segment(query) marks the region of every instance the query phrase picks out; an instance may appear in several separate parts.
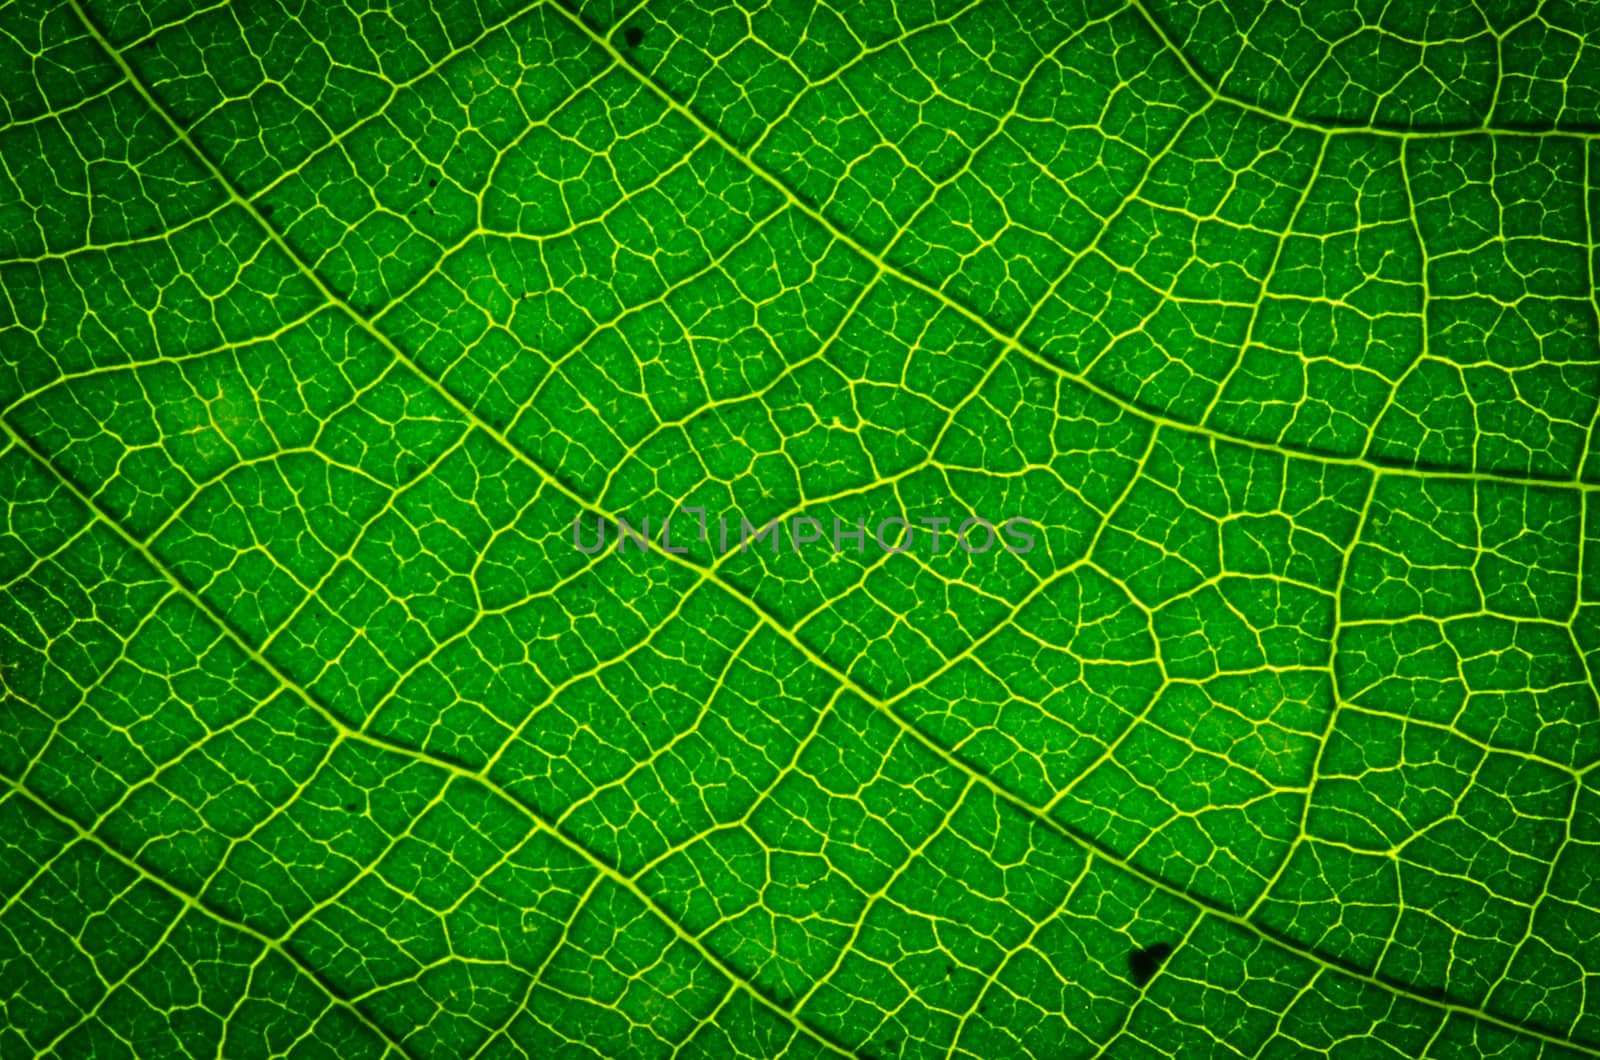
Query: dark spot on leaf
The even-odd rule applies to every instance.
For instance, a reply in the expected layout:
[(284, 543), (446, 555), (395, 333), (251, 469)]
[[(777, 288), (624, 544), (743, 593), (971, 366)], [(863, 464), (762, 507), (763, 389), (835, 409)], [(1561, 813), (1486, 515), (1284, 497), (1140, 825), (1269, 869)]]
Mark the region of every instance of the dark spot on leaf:
[(430, 187), (436, 187), (438, 183), (437, 178), (430, 178), (429, 183), (428, 181)]
[(358, 803), (352, 803), (354, 802), (345, 804), (345, 810), (348, 812), (357, 812), (360, 808)]
[(1128, 958), (1130, 976), (1136, 985), (1143, 986), (1155, 975), (1167, 957), (1171, 954), (1173, 947), (1167, 942), (1158, 942), (1142, 949), (1131, 951)]
[(262, 216), (270, 216), (274, 208), (272, 204), (265, 204), (259, 207), (259, 211)]
[(637, 26), (630, 26), (624, 32), (624, 42), (629, 49), (636, 48), (642, 43), (644, 35), (643, 29)]

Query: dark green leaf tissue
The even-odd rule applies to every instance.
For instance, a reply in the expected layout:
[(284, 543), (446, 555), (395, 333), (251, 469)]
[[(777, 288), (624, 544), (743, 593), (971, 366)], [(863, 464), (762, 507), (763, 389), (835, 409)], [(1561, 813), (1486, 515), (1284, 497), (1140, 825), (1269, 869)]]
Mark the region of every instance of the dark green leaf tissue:
[(1600, 15), (1595, 0), (544, 0), (9, 0), (0, 25), (0, 1060), (568, 1060), (1410, 1059), (1568, 1060), (1600, 1054)]

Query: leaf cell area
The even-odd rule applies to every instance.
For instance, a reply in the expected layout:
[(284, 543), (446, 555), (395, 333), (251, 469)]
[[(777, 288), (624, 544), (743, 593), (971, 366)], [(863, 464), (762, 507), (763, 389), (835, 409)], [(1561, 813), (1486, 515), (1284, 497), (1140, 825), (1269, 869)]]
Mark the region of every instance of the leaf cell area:
[[(1600, 326), (1600, 9), (1590, 0), (1132, 0), (545, 0), (22, 1), (0, 7), (0, 1057), (457, 1058), (1383, 1058), (1558, 1060), (1600, 1055)], [(905, 542), (718, 548), (716, 519), (903, 527)], [(573, 531), (689, 512), (707, 519), (671, 547), (575, 549)], [(1031, 546), (970, 549), (958, 529), (1019, 517)]]

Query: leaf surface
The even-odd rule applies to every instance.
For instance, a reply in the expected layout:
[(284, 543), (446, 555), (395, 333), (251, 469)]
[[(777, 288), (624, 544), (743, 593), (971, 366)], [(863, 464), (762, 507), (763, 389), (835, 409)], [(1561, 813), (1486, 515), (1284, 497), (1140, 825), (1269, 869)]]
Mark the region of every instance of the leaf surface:
[[(199, 4), (0, 6), (0, 427), (0, 1010), (0, 1055), (171, 1057), (1573, 1057), (1600, 1054), (1600, 607), (1596, 229), (1600, 59), (1592, 4), (879, 3)], [(866, 548), (720, 549), (712, 532), (680, 552), (574, 548), (573, 531), (697, 508), (731, 518), (868, 522)], [(1020, 515), (1036, 524), (1033, 550), (957, 548), (951, 526)], [(920, 527), (908, 552), (872, 547), (869, 528), (892, 516)]]

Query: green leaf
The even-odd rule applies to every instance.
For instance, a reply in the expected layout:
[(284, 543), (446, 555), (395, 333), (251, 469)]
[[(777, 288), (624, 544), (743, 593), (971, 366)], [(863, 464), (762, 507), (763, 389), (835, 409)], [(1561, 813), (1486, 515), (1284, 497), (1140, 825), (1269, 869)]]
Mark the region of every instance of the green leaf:
[[(237, 1057), (1571, 1057), (1600, 1054), (1600, 338), (1597, 333), (1600, 14), (1584, 3), (982, 3), (300, 4), (37, 2), (0, 6), (0, 679), (0, 1056)], [(1030, 520), (1035, 548), (958, 548), (963, 520)], [(716, 518), (781, 523), (778, 547), (722, 548)], [(653, 546), (584, 552), (571, 535), (619, 530), (651, 520)], [(886, 519), (909, 524), (908, 551), (872, 540)], [(793, 547), (794, 516), (815, 518), (823, 541)], [(836, 550), (834, 521), (865, 536)]]

